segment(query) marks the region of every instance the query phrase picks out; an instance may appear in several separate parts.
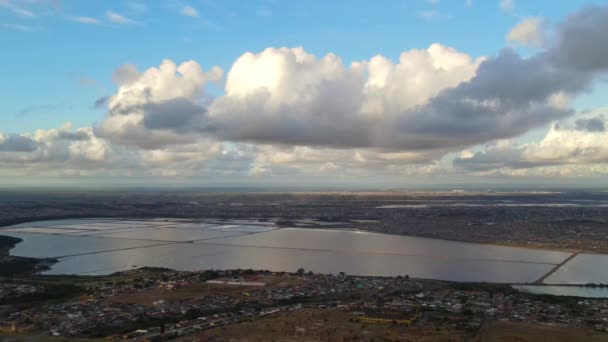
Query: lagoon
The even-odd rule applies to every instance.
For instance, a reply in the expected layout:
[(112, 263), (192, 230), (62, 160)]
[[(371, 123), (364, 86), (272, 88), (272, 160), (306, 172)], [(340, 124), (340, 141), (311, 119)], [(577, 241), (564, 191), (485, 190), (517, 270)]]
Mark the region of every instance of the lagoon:
[(221, 269), (266, 269), (274, 271), (295, 271), (300, 268), (315, 272), (381, 276), (408, 275), (412, 277), (459, 281), (478, 281), (508, 283), (529, 283), (535, 281), (571, 254), (566, 252), (460, 242), (340, 229), (278, 228), (267, 222), (246, 221), (178, 220), (121, 220), (80, 219), (48, 222), (37, 222), (2, 228), (0, 234), (22, 238), (24, 241), (11, 250), (12, 255), (35, 257), (54, 257), (60, 259), (47, 274), (106, 274), (143, 266), (165, 267), (180, 270)]

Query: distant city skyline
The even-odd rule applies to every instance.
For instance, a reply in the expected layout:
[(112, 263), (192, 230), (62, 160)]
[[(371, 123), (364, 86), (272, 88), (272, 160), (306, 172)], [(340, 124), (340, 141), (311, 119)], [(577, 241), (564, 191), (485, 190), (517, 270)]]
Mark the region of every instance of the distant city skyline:
[(123, 186), (235, 186), (262, 188), (322, 188), (387, 189), (458, 184), (498, 186), (575, 187), (608, 186), (607, 78), (608, 62), (608, 1), (435, 0), (302, 2), (191, 0), (136, 1), (0, 0), (0, 37), (4, 51), (0, 56), (0, 186), (24, 185)]

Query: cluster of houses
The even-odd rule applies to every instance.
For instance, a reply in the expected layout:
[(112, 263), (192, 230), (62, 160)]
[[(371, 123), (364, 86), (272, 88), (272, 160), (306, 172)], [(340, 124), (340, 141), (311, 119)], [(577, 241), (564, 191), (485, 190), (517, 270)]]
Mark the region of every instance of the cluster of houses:
[[(478, 329), (484, 321), (495, 319), (593, 327), (598, 330), (608, 331), (608, 299), (571, 299), (555, 301), (519, 292), (481, 287), (463, 290), (453, 284), (412, 280), (407, 277), (372, 277), (316, 274), (300, 272), (292, 274), (248, 270), (189, 272), (135, 270), (114, 279), (92, 283), (79, 298), (62, 303), (48, 304), (14, 312), (0, 319), (0, 330), (16, 332), (34, 331), (55, 336), (72, 337), (85, 337), (146, 338), (161, 339), (192, 334), (215, 327), (233, 324), (283, 312), (311, 308), (347, 311), (354, 319), (367, 324), (423, 324), (450, 325), (465, 329)], [(36, 286), (3, 284), (0, 288), (3, 294), (18, 291), (29, 293), (40, 290)], [(174, 294), (144, 302), (123, 300), (131, 296), (147, 297), (149, 293)]]
[(8, 299), (14, 300), (23, 297), (31, 296), (37, 294), (42, 294), (45, 292), (45, 288), (42, 286), (9, 282), (4, 282), (0, 281), (0, 303)]

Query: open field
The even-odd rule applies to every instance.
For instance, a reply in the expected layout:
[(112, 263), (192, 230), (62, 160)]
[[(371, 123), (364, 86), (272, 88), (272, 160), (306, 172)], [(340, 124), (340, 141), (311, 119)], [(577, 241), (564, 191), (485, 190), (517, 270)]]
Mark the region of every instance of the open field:
[[(138, 304), (148, 306), (153, 306), (158, 300), (171, 301), (185, 300), (207, 296), (221, 295), (237, 299), (244, 299), (248, 298), (263, 301), (262, 297), (256, 296), (254, 291), (261, 288), (258, 286), (223, 285), (203, 283), (194, 283), (177, 289), (159, 288), (159, 287), (135, 293), (125, 294), (114, 296), (108, 299), (108, 303), (125, 303)], [(300, 278), (288, 277), (262, 277), (254, 279), (257, 281), (266, 283), (265, 289), (278, 289), (307, 284), (309, 282)]]
[[(586, 341), (593, 342), (608, 341), (608, 336), (604, 333), (599, 333), (587, 328), (545, 325), (516, 322), (493, 321), (488, 323), (478, 332), (466, 332), (462, 330), (457, 330), (449, 326), (438, 326), (434, 324), (418, 325), (411, 327), (393, 324), (361, 324), (349, 314), (336, 310), (322, 310), (313, 309), (279, 314), (252, 322), (248, 322), (226, 327), (214, 328), (195, 337), (200, 341), (340, 341), (468, 341), (491, 342), (573, 342)], [(190, 341), (193, 339), (184, 339), (181, 341)]]
[(604, 333), (599, 333), (589, 329), (577, 327), (563, 326), (556, 326), (515, 322), (495, 321), (487, 324), (478, 335), (478, 341), (489, 342), (577, 342), (581, 341), (590, 342), (599, 342), (608, 341), (608, 336)]
[(457, 332), (446, 329), (437, 329), (432, 325), (408, 327), (400, 325), (382, 324), (365, 324), (358, 322), (353, 315), (337, 310), (327, 310), (311, 309), (278, 314), (258, 320), (225, 327), (215, 328), (200, 334), (197, 338), (202, 341), (313, 341), (447, 341), (455, 341), (462, 340), (467, 334), (461, 331)]

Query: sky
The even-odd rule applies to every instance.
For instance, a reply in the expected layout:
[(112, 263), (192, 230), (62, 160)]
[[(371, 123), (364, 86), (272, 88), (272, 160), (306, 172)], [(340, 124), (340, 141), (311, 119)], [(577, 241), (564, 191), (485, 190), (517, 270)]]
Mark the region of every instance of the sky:
[(608, 187), (608, 134), (606, 127), (608, 52), (608, 1), (435, 0), (327, 1), (114, 0), (110, 1), (0, 0), (0, 185), (57, 184), (211, 185), (398, 188), (434, 184), (556, 185)]

